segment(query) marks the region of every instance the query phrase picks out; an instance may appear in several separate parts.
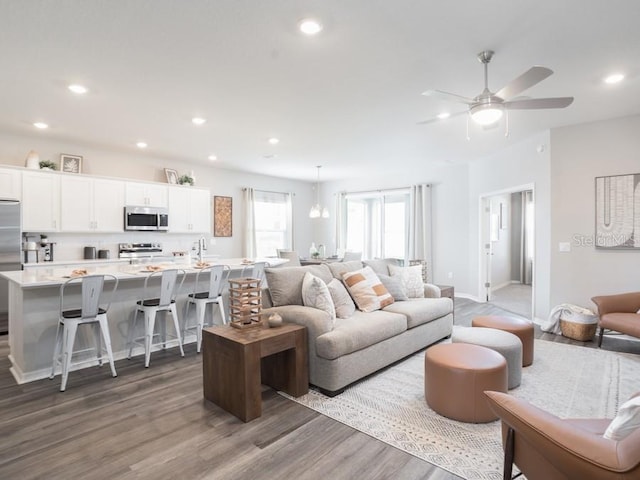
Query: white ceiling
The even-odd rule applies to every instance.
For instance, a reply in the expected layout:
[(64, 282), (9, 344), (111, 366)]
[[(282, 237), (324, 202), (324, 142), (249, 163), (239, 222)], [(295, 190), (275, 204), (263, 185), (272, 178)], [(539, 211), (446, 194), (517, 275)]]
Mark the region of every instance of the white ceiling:
[[(424, 170), (426, 165), (468, 161), (501, 149), (543, 129), (640, 113), (640, 2), (631, 0), (586, 1), (582, 0), (462, 0), (450, 1), (398, 0), (134, 0), (118, 1), (96, 0), (8, 0), (0, 2), (0, 129), (74, 141), (159, 158), (173, 158), (209, 164), (208, 155), (215, 152), (218, 166), (284, 177), (315, 180), (316, 165), (323, 165), (322, 180), (352, 177), (372, 168), (381, 173), (403, 168)], [(497, 52), (490, 66), (490, 88), (495, 91), (536, 63), (551, 68), (556, 73), (523, 94), (533, 97), (575, 96), (575, 104), (564, 110), (510, 112), (510, 137), (505, 139), (503, 127), (486, 132), (473, 125), (470, 142), (465, 140), (465, 116), (425, 126), (415, 125), (449, 107), (460, 107), (420, 95), (426, 89), (441, 89), (473, 98), (483, 90), (483, 73), (475, 54), (486, 48)], [(315, 38), (298, 34), (296, 23), (307, 15), (321, 19), (325, 30)], [(616, 86), (603, 86), (601, 78), (612, 71), (624, 71), (627, 80)], [(91, 93), (77, 98), (65, 88), (70, 83), (85, 83)], [(33, 121), (49, 122), (49, 130), (34, 132)], [(196, 115), (209, 119), (204, 126), (196, 127), (189, 120)], [(144, 153), (134, 146), (139, 139), (150, 144)], [(282, 139), (276, 147), (266, 142), (272, 135)]]

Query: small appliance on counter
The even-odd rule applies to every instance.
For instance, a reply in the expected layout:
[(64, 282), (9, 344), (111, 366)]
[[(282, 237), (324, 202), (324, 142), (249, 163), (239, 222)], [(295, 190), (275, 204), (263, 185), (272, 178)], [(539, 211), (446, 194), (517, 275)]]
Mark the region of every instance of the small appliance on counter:
[(102, 249), (98, 250), (98, 258), (101, 259), (109, 259), (110, 257), (110, 251), (105, 249)]
[(91, 260), (96, 259), (96, 247), (90, 246), (85, 246), (84, 249), (84, 257), (82, 257), (86, 260)]
[(43, 261), (48, 262), (52, 262), (54, 259), (54, 247), (55, 243), (49, 241), (47, 235), (41, 235), (40, 244), (42, 248), (43, 257)]
[(119, 258), (128, 258), (130, 259), (145, 258), (161, 256), (162, 252), (162, 245), (159, 243), (121, 243), (119, 246)]

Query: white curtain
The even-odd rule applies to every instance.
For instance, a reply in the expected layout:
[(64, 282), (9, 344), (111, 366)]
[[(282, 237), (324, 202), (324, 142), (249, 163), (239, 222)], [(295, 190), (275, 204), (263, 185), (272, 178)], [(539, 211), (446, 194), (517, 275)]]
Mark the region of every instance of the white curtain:
[(245, 216), (244, 220), (245, 226), (245, 234), (243, 250), (243, 256), (246, 258), (256, 258), (256, 244), (255, 221), (254, 205), (255, 197), (254, 188), (245, 188), (243, 191), (243, 200), (245, 211)]
[(344, 192), (336, 194), (336, 213), (335, 217), (336, 225), (336, 253), (340, 256), (346, 249), (345, 215), (346, 203), (345, 199), (346, 195)]
[(427, 275), (428, 281), (432, 281), (433, 262), (432, 255), (432, 210), (431, 185), (425, 184), (411, 186), (410, 201), (409, 242), (408, 259), (418, 259), (427, 261)]
[(292, 201), (293, 193), (287, 192), (289, 193), (285, 193), (286, 202), (287, 218), (288, 234), (286, 241), (286, 247), (294, 251), (294, 246), (293, 241), (294, 237), (293, 224), (293, 206)]
[(533, 191), (521, 191), (522, 199), (522, 212), (521, 243), (521, 259), (520, 280), (523, 285), (532, 285), (533, 276), (533, 236), (534, 232), (533, 227), (534, 223), (533, 210)]

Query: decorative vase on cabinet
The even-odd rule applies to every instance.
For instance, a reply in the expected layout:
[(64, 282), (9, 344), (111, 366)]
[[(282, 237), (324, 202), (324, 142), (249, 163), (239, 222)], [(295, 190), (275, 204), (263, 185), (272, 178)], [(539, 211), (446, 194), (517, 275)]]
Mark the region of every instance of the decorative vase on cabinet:
[(33, 150), (31, 150), (28, 154), (26, 158), (25, 164), (26, 168), (34, 169), (38, 169), (40, 168), (39, 161), (39, 156), (37, 152)]

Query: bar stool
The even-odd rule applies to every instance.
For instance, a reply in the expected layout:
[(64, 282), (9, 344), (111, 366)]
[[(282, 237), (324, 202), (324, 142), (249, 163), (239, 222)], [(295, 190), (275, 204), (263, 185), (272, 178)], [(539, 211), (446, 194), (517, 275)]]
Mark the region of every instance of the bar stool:
[[(96, 354), (99, 366), (102, 366), (102, 356), (101, 333), (113, 377), (117, 376), (112, 353), (110, 336), (108, 326), (107, 311), (118, 285), (118, 279), (112, 275), (94, 275), (72, 278), (63, 283), (60, 288), (60, 303), (59, 318), (56, 335), (50, 379), (54, 378), (57, 364), (61, 364), (61, 384), (60, 391), (65, 392), (73, 354), (88, 350), (73, 351), (76, 335), (80, 325), (90, 325), (94, 328), (96, 344)], [(68, 308), (70, 302), (65, 300), (65, 293), (69, 287), (79, 285), (81, 290), (81, 303), (80, 308)], [(105, 280), (112, 280), (113, 284), (106, 305), (101, 299)], [(74, 363), (77, 365), (95, 361), (95, 359), (89, 359)], [(76, 301), (74, 306), (78, 306)]]
[[(206, 306), (210, 304), (217, 304), (221, 315), (222, 323), (227, 324), (222, 297), (222, 292), (224, 285), (229, 275), (230, 267), (226, 265), (215, 265), (203, 268), (197, 273), (193, 293), (189, 294), (185, 305), (184, 320), (184, 326), (182, 334), (182, 341), (184, 342), (186, 331), (195, 329), (197, 338), (197, 353), (200, 353), (202, 341), (202, 330), (205, 325)], [(188, 314), (189, 308), (193, 303), (196, 307), (196, 324), (192, 326), (188, 326)], [(208, 284), (206, 290), (204, 290), (205, 282), (201, 281), (201, 277), (206, 277), (207, 273), (209, 276)], [(212, 312), (211, 324), (213, 322), (213, 310)]]
[[(156, 317), (157, 312), (171, 313), (173, 319), (173, 323), (178, 341), (181, 356), (184, 357), (183, 347), (175, 301), (176, 296), (184, 281), (185, 271), (181, 269), (168, 269), (168, 270), (153, 272), (146, 277), (144, 285), (144, 298), (137, 301), (128, 335), (127, 344), (129, 348), (127, 359), (131, 358), (134, 344), (144, 345), (145, 354), (145, 368), (149, 368), (151, 349), (154, 345), (162, 344), (163, 349), (166, 348), (167, 333), (166, 328), (166, 321), (160, 322), (160, 333), (154, 334)], [(134, 338), (135, 329), (139, 312), (144, 314), (144, 337)], [(159, 287), (149, 284), (159, 277), (160, 283)], [(161, 338), (159, 343), (153, 343), (154, 335), (158, 334)], [(143, 339), (144, 343), (139, 342)]]

